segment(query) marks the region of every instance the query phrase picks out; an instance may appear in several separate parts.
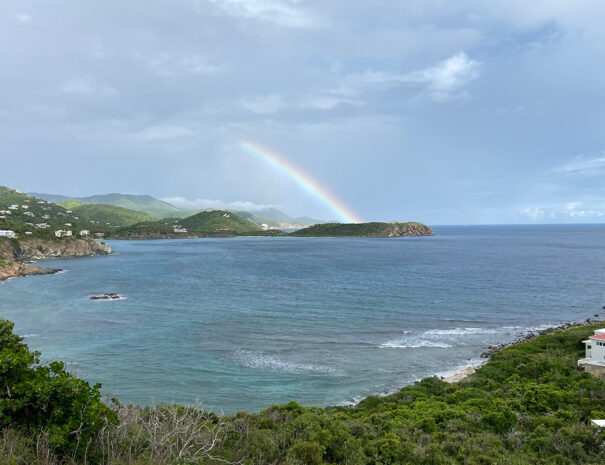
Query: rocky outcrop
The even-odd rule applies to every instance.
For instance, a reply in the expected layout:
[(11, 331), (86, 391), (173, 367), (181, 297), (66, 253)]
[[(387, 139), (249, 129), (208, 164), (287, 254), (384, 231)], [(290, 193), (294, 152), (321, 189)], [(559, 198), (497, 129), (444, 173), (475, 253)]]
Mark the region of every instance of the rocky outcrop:
[(373, 222), (356, 224), (348, 223), (344, 224), (338, 223), (329, 223), (316, 225), (296, 231), (290, 234), (291, 236), (306, 237), (391, 237), (414, 236), (430, 236), (434, 234), (432, 229), (428, 226), (417, 222), (405, 222), (407, 223), (393, 222), (388, 223), (382, 222)]
[(54, 258), (81, 257), (85, 256), (110, 254), (111, 250), (109, 246), (104, 243), (91, 238), (79, 238), (74, 237), (57, 240), (31, 239), (26, 239), (18, 241), (1, 241), (0, 246), (0, 257), (9, 260), (24, 261)]
[(15, 277), (21, 277), (29, 275), (36, 275), (53, 274), (61, 271), (60, 269), (50, 268), (45, 268), (35, 265), (18, 262), (10, 262), (0, 266), (0, 281)]

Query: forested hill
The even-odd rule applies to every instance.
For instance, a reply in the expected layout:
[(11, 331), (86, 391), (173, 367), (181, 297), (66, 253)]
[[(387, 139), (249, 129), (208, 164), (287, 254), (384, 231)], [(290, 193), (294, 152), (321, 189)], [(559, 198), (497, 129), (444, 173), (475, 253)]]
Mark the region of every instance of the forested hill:
[(397, 222), (388, 223), (378, 222), (356, 224), (350, 223), (345, 224), (339, 223), (330, 223), (314, 225), (291, 233), (292, 236), (307, 237), (389, 237), (412, 236), (424, 236), (433, 235), (433, 230), (429, 227), (420, 223), (414, 222), (401, 223)]

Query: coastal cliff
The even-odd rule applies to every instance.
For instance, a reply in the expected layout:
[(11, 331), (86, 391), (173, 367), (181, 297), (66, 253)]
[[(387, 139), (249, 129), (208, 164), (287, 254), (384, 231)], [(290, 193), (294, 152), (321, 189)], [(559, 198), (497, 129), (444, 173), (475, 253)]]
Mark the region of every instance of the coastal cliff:
[(46, 268), (26, 263), (18, 262), (9, 262), (8, 264), (0, 265), (0, 281), (15, 277), (22, 277), (30, 275), (36, 275), (53, 274), (59, 272), (61, 269), (51, 268)]
[(55, 240), (42, 239), (12, 240), (0, 239), (0, 281), (10, 278), (31, 275), (53, 274), (61, 270), (53, 268), (46, 268), (31, 264), (25, 263), (26, 261), (59, 258), (78, 257), (110, 254), (112, 249), (104, 243), (91, 238), (77, 238), (73, 237)]
[(0, 241), (0, 257), (9, 260), (25, 261), (55, 258), (81, 257), (86, 256), (111, 254), (111, 250), (109, 246), (104, 243), (91, 238), (79, 238), (74, 237), (57, 240), (48, 240), (35, 238), (16, 241)]

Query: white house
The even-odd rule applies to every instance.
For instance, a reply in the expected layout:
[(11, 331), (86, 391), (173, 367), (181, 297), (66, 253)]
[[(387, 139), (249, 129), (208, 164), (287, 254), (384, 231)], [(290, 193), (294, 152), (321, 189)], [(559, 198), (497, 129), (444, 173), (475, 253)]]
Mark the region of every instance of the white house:
[(68, 237), (72, 236), (72, 231), (70, 230), (56, 230), (55, 232), (55, 236), (58, 237)]
[(594, 331), (596, 332), (586, 340), (584, 342), (586, 350), (586, 357), (578, 361), (578, 365), (584, 366), (585, 370), (594, 375), (605, 379), (605, 328)]
[(0, 237), (2, 237), (15, 238), (16, 236), (15, 232), (12, 230), (0, 230)]
[(90, 231), (88, 230), (82, 230), (79, 232), (80, 236), (88, 236), (90, 235)]

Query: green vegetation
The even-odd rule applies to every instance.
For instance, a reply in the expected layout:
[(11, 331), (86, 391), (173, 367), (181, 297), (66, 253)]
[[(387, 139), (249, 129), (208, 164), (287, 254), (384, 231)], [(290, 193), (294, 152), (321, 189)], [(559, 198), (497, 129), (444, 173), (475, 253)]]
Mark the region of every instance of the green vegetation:
[(81, 204), (71, 208), (74, 214), (78, 216), (81, 220), (113, 226), (126, 226), (142, 222), (151, 222), (159, 219), (155, 216), (150, 214), (112, 205), (98, 204)]
[(214, 210), (199, 213), (195, 215), (183, 219), (180, 223), (183, 227), (191, 230), (207, 233), (245, 234), (251, 231), (259, 231), (262, 229), (252, 222), (244, 219), (230, 212), (221, 210)]
[(154, 198), (148, 195), (133, 195), (114, 193), (102, 195), (97, 195), (85, 197), (70, 197), (61, 195), (33, 193), (36, 197), (56, 203), (68, 201), (75, 201), (79, 203), (112, 205), (150, 214), (160, 218), (179, 216), (184, 211), (166, 202)]
[(0, 185), (0, 211), (5, 212), (0, 214), (0, 229), (8, 229), (16, 232), (20, 240), (35, 238), (47, 240), (55, 240), (54, 230), (72, 230), (74, 235), (81, 230), (88, 230), (92, 233), (97, 232), (105, 233), (113, 229), (109, 225), (98, 223), (93, 223), (87, 219), (81, 217), (74, 211), (41, 199)]
[(273, 406), (257, 414), (241, 413), (231, 417), (222, 417), (190, 407), (158, 406), (148, 408), (128, 407), (111, 402), (109, 412), (98, 400), (98, 389), (67, 375), (59, 364), (42, 366), (11, 331), (12, 324), (3, 321), (0, 327), (0, 408), (3, 431), (0, 435), (0, 465), (76, 463), (135, 465), (243, 463), (248, 464), (383, 464), (517, 464), (605, 464), (605, 430), (589, 425), (590, 418), (605, 418), (605, 382), (581, 370), (576, 363), (583, 354), (583, 340), (604, 323), (586, 325), (557, 331), (494, 352), (490, 361), (469, 378), (459, 383), (449, 384), (437, 378), (427, 378), (388, 396), (367, 398), (355, 407), (303, 407), (295, 402)]
[(57, 206), (58, 205), (68, 210), (70, 210), (76, 207), (83, 205), (85, 205), (84, 203), (73, 200), (65, 200), (67, 201), (57, 202)]
[(432, 229), (420, 223), (413, 222), (403, 223), (399, 223), (395, 222), (391, 223), (371, 222), (372, 223), (349, 224), (331, 223), (319, 224), (292, 232), (290, 235), (300, 237), (386, 237), (409, 236), (416, 236), (433, 235)]

